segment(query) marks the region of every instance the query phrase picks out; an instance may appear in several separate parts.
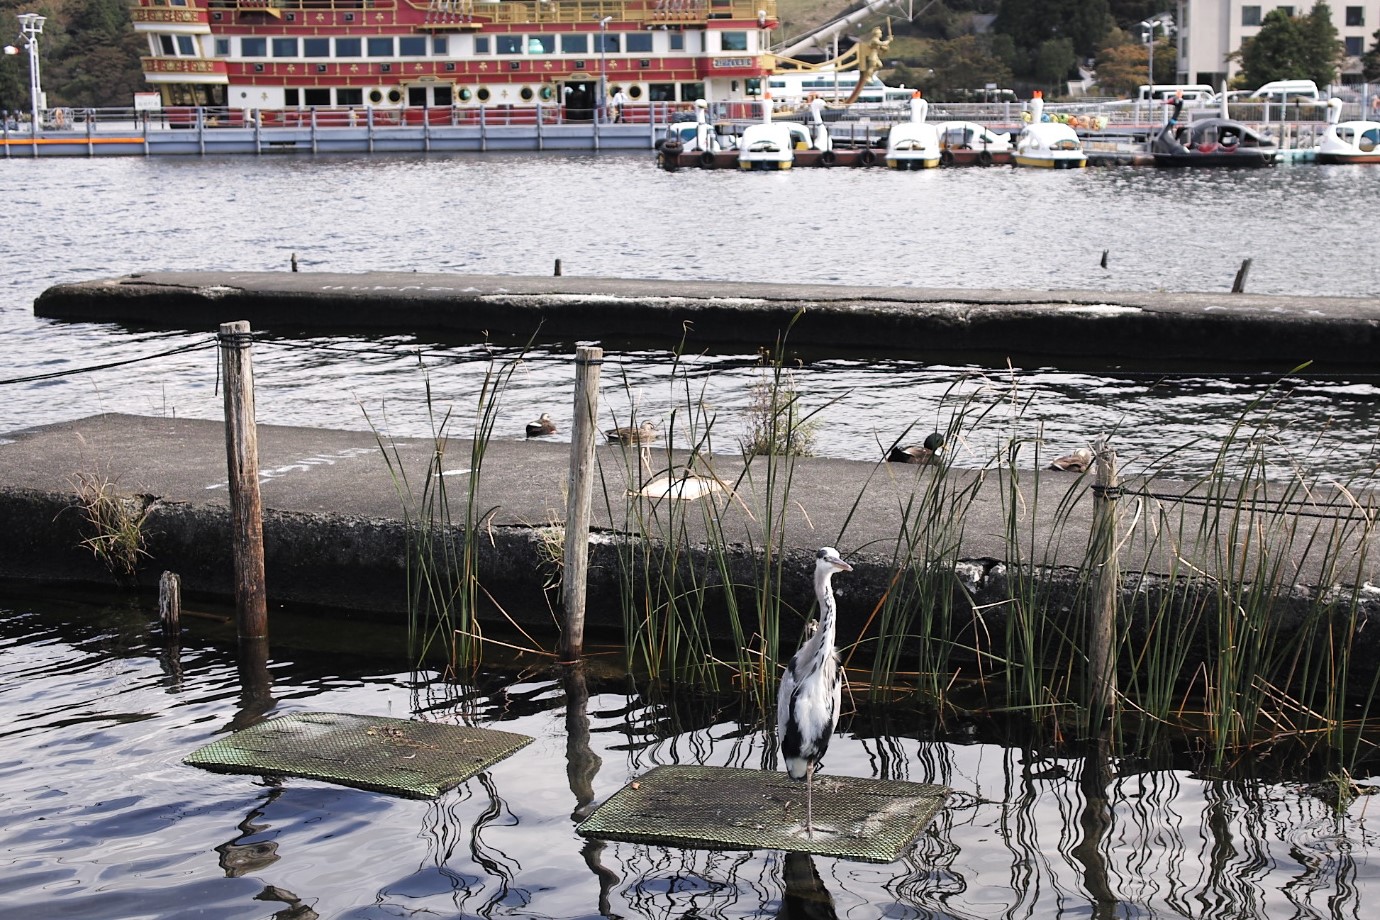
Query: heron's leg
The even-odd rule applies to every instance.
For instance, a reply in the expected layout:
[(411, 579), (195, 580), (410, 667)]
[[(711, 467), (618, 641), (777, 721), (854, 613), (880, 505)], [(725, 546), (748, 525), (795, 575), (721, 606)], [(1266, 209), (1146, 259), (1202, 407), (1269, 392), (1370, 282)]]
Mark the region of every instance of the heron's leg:
[(813, 839), (812, 808), (812, 791), (814, 767), (814, 763), (812, 762), (807, 764), (807, 774), (806, 778), (807, 792), (806, 827), (808, 838)]

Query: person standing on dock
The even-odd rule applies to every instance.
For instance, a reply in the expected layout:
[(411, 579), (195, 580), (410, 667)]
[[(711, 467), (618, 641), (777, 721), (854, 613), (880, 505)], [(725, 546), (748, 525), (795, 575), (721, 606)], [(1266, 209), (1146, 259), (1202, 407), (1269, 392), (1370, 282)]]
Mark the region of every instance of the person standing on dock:
[(620, 87), (616, 89), (611, 101), (612, 107), (613, 123), (619, 123), (623, 122), (625, 114), (625, 107), (629, 104), (630, 100), (624, 89)]

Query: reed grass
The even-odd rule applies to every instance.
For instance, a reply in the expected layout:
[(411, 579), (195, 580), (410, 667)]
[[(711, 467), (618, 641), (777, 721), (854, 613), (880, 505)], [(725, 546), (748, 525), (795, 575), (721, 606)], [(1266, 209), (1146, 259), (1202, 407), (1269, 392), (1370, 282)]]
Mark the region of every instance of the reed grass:
[[(431, 435), (427, 461), (419, 477), (409, 471), (410, 465), (396, 440), (385, 437), (364, 412), (387, 465), (392, 483), (402, 508), (407, 537), (408, 643), (419, 667), (439, 654), (445, 678), (454, 680), (473, 669), (481, 660), (483, 634), (478, 615), (482, 590), (480, 575), (480, 535), (484, 522), (495, 509), (480, 506), (480, 492), (485, 454), (499, 416), (502, 397), (526, 350), (507, 360), (491, 357), (474, 404), (471, 433), (467, 442), (452, 439), (453, 408), (439, 406), (428, 370), (421, 365)], [(461, 469), (449, 457), (452, 444), (468, 444)], [(452, 475), (463, 475), (464, 490), (454, 497), (447, 477)], [(462, 511), (457, 517), (452, 507), (459, 502)]]
[(76, 505), (89, 532), (80, 542), (121, 584), (131, 585), (136, 581), (141, 561), (148, 558), (146, 524), (150, 509), (148, 502), (136, 497), (119, 494), (115, 481), (106, 475), (94, 473), (78, 473), (73, 480), (77, 498)]

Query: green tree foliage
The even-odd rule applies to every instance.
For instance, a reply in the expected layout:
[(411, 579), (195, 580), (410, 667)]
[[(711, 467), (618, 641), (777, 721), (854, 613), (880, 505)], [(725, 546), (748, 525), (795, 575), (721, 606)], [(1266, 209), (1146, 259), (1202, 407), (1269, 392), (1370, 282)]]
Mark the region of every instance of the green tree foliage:
[(1380, 29), (1373, 36), (1374, 41), (1370, 49), (1362, 56), (1361, 60), (1363, 77), (1368, 82), (1375, 82), (1380, 81)]
[(1331, 8), (1324, 2), (1318, 2), (1306, 17), (1292, 17), (1279, 7), (1266, 14), (1258, 35), (1244, 41), (1239, 53), (1245, 84), (1254, 86), (1277, 80), (1294, 79), (1311, 79), (1322, 86), (1334, 81), (1344, 51), (1332, 20)]
[(919, 61), (908, 67), (898, 67), (891, 75), (891, 82), (922, 88), (926, 97), (938, 101), (962, 98), (963, 90), (980, 89), (990, 82), (1006, 88), (1011, 81), (1011, 72), (1002, 60), (994, 54), (990, 37), (968, 34), (949, 40), (940, 40), (929, 42), (925, 53)]
[[(146, 39), (132, 30), (126, 0), (71, 0), (54, 11), (41, 5), (25, 7), (48, 17), (39, 40), (41, 77), (49, 106), (99, 107), (131, 106), (133, 93), (147, 89), (139, 57), (147, 52)], [(0, 108), (27, 111), (30, 105), (27, 53), (0, 58)], [(3, 43), (23, 44), (17, 40), (19, 27), (12, 11), (0, 14)]]
[[(1033, 76), (1046, 84), (1061, 83), (1071, 73), (1078, 58), (1095, 56), (1112, 24), (1108, 0), (1002, 0), (993, 26), (996, 31), (1010, 37), (1023, 58), (1014, 67), (1017, 74)], [(1049, 77), (1059, 61), (1067, 61), (1068, 67), (1053, 81)]]

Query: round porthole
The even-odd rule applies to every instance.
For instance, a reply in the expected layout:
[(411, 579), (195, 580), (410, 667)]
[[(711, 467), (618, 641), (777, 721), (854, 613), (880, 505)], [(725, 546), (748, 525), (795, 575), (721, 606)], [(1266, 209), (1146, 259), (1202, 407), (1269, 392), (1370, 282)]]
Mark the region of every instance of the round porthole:
[(634, 85), (627, 90), (629, 97), (633, 99), (640, 99), (643, 94), (642, 86)]
[(477, 97), (480, 102), (487, 102), (491, 97), (491, 91), (487, 88), (480, 88), (477, 93)]
[(394, 88), (389, 90), (387, 97), (389, 102), (393, 104), (399, 103), (402, 99), (402, 93), (400, 89)]
[(469, 102), (473, 97), (473, 91), (469, 88), (461, 88), (458, 93), (459, 99), (463, 102)]
[(373, 104), (377, 104), (381, 102), (383, 98), (383, 94), (381, 90), (377, 89), (374, 89), (369, 92), (368, 99)]
[(554, 98), (555, 94), (554, 88), (549, 85), (545, 85), (540, 88), (539, 95), (543, 101), (549, 101)]
[(535, 94), (531, 87), (524, 86), (520, 91), (519, 95), (523, 101), (530, 102), (534, 98)]

